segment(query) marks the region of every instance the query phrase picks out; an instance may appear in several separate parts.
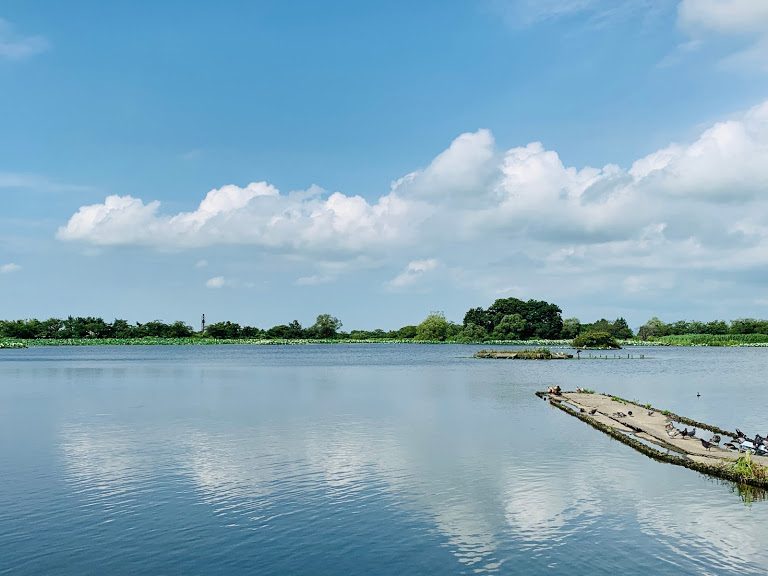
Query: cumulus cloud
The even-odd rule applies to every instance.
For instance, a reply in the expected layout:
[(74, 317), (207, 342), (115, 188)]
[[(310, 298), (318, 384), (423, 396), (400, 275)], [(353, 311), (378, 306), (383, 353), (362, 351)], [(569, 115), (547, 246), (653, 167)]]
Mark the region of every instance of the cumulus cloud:
[(748, 67), (768, 70), (768, 3), (763, 0), (682, 0), (678, 7), (678, 24), (692, 39), (693, 45), (697, 45), (705, 41), (710, 35), (745, 39), (748, 43), (747, 47), (740, 50), (726, 58), (726, 62)]
[(206, 288), (216, 289), (224, 287), (228, 285), (229, 281), (222, 276), (218, 276), (210, 278), (206, 282)]
[(42, 52), (48, 49), (49, 45), (48, 41), (43, 37), (38, 35), (26, 36), (17, 33), (9, 22), (0, 18), (0, 58), (10, 60), (19, 60), (24, 59)]
[(15, 272), (21, 270), (21, 266), (15, 263), (7, 263), (0, 266), (0, 274), (7, 274)]
[(209, 191), (196, 210), (168, 216), (160, 214), (160, 201), (147, 202), (131, 196), (108, 196), (103, 203), (82, 206), (58, 232), (58, 238), (64, 240), (79, 240), (99, 245), (147, 245), (184, 248), (217, 244), (248, 244), (266, 247), (300, 250), (323, 250), (360, 251), (382, 243), (397, 244), (413, 238), (412, 232), (425, 217), (424, 206), (417, 201), (406, 201), (393, 192), (382, 197), (372, 204), (360, 196), (348, 196), (338, 192), (326, 196), (323, 191), (316, 188), (301, 192), (282, 194), (273, 186), (265, 182), (258, 182), (242, 187), (231, 185)]
[(390, 288), (404, 288), (414, 284), (427, 273), (436, 269), (440, 263), (435, 259), (426, 259), (422, 260), (416, 260), (409, 262), (405, 269), (388, 283)]
[[(316, 188), (284, 194), (264, 181), (242, 187), (230, 185), (209, 191), (194, 211), (164, 214), (159, 201), (111, 195), (104, 202), (81, 207), (58, 232), (59, 239), (99, 245), (136, 245), (180, 249), (216, 245), (246, 245), (314, 263), (317, 270), (296, 280), (299, 285), (319, 284), (355, 269), (388, 266), (411, 260), (388, 284), (391, 289), (412, 286), (443, 262), (454, 281), (493, 293), (512, 285), (523, 294), (535, 278), (547, 275), (551, 285), (569, 285), (564, 279), (578, 277), (586, 291), (589, 275), (613, 274), (616, 290), (629, 294), (650, 293), (657, 276), (656, 288), (676, 286), (680, 271), (753, 270), (768, 264), (768, 102), (705, 129), (693, 142), (675, 143), (636, 159), (630, 166), (568, 166), (557, 152), (538, 142), (500, 150), (488, 129), (460, 135), (428, 165), (394, 181), (390, 189), (375, 200)], [(430, 260), (413, 260), (413, 254), (432, 253)]]

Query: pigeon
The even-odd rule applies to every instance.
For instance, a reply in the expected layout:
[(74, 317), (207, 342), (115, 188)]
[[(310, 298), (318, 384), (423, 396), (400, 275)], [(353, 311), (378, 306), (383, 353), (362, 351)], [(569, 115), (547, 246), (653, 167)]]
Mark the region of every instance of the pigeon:
[(628, 410), (627, 414), (630, 416), (634, 415), (633, 414), (631, 410)]
[(710, 450), (712, 445), (711, 443), (707, 441), (702, 438), (700, 441), (702, 445), (702, 446), (708, 450)]
[(652, 411), (648, 411), (648, 416), (654, 416), (655, 413)]
[(694, 437), (696, 434), (696, 428), (693, 428), (688, 434), (689, 437)]
[(681, 433), (682, 436), (684, 437), (688, 436), (689, 432), (688, 434), (687, 426)]
[(593, 415), (597, 412), (597, 408), (592, 408), (594, 409), (589, 410), (589, 414), (592, 415)]
[(716, 434), (712, 436), (709, 442), (713, 444), (719, 444), (721, 440), (721, 436)]

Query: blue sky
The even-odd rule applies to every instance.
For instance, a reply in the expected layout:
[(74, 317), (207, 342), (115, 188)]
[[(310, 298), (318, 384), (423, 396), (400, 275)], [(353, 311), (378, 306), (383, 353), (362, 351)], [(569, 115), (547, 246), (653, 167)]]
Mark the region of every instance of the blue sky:
[(465, 310), (507, 296), (550, 300), (584, 321), (623, 315), (636, 327), (655, 313), (668, 320), (768, 316), (768, 32), (768, 7), (762, 0), (608, 1), (595, 0), (367, 2), (42, 2), (9, 0), (0, 9), (0, 318), (78, 315), (196, 322), (201, 314), (265, 327), (297, 318), (306, 325), (324, 311), (340, 317), (346, 329), (414, 324), (435, 309), (460, 322)]

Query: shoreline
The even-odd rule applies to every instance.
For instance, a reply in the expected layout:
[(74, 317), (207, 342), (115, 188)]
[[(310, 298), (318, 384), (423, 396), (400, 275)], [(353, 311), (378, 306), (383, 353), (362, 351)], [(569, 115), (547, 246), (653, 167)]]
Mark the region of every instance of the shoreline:
[[(517, 346), (526, 346), (547, 347), (577, 350), (571, 344), (571, 340), (492, 340), (459, 342), (455, 341), (397, 339), (247, 339), (231, 339), (197, 338), (193, 337), (175, 338), (146, 337), (142, 338), (81, 338), (59, 339), (30, 339), (0, 338), (0, 349), (14, 349), (38, 347), (81, 346), (169, 346), (192, 345), (206, 346), (215, 345), (286, 346), (333, 344), (403, 344), (426, 345)], [(683, 344), (653, 341), (620, 340), (621, 347), (719, 348), (768, 348), (768, 342), (720, 342), (709, 344)], [(601, 349), (585, 349), (584, 351), (606, 351)]]

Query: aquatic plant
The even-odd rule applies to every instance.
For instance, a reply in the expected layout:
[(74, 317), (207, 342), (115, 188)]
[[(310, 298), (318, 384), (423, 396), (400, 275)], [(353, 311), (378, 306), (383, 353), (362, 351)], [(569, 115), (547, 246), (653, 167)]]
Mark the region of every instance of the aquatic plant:
[(658, 337), (653, 339), (654, 342), (677, 346), (748, 346), (761, 347), (768, 346), (768, 334), (684, 334), (680, 335), (671, 335)]
[(0, 339), (0, 349), (19, 349), (27, 347), (26, 343), (22, 341), (9, 339)]
[(752, 460), (750, 452), (745, 452), (739, 456), (737, 460), (731, 465), (731, 470), (745, 480), (761, 480), (763, 481), (768, 479), (768, 469)]

